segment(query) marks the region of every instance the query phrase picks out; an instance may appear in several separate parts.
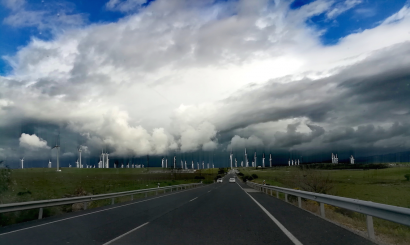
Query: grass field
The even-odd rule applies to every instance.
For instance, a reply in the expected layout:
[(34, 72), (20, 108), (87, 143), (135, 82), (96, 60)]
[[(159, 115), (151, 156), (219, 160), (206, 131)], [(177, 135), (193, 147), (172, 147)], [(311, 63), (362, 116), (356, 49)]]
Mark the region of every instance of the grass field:
[[(22, 169), (12, 170), (12, 184), (9, 189), (1, 194), (0, 199), (0, 204), (60, 198), (77, 196), (92, 195), (142, 189), (157, 187), (158, 183), (163, 186), (175, 185), (189, 183), (198, 183), (202, 179), (195, 179), (196, 175), (204, 177), (203, 182), (208, 183), (212, 182), (216, 175), (217, 170), (203, 170), (192, 173), (184, 173), (174, 172), (160, 168), (140, 169), (89, 169), (63, 168), (61, 172), (56, 172), (55, 169), (41, 168), (33, 168), (31, 169)], [(27, 211), (0, 214), (0, 226), (4, 226), (37, 218), (38, 210), (29, 210)], [(80, 210), (79, 204), (61, 206), (60, 207), (48, 208), (44, 210), (44, 217), (55, 215), (62, 213)], [(110, 200), (103, 200), (93, 202), (89, 204), (89, 208), (102, 206), (110, 204)], [(130, 197), (118, 198), (115, 202), (128, 201)]]
[[(268, 168), (261, 170), (257, 170), (253, 168), (239, 168), (240, 172), (246, 175), (256, 174), (258, 178), (253, 180), (254, 182), (261, 183), (265, 180), (267, 184), (289, 188), (302, 189), (300, 181), (303, 176), (314, 175), (319, 178), (332, 180), (328, 184), (330, 187), (326, 194), (341, 196), (375, 202), (410, 208), (410, 182), (405, 179), (404, 175), (410, 173), (410, 166), (404, 164), (399, 167), (394, 167), (385, 169), (371, 170), (302, 170), (298, 167), (284, 167)], [(375, 232), (379, 239), (384, 242), (390, 244), (410, 244), (410, 227), (396, 224), (392, 222), (374, 218)], [(326, 214), (327, 218), (363, 233), (366, 233), (365, 216), (357, 213), (326, 205)], [(315, 213), (319, 212), (317, 203), (312, 201), (305, 201), (303, 205), (305, 209)], [(291, 200), (296, 204), (296, 198)]]

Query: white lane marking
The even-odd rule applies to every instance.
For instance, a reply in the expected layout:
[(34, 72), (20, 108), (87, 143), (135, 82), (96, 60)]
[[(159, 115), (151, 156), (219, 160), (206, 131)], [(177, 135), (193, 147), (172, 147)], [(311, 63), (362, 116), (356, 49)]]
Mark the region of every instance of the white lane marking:
[(123, 237), (136, 230), (148, 224), (150, 222), (147, 222), (143, 224), (123, 234), (108, 242), (103, 244), (103, 245), (107, 245), (112, 243), (113, 242)]
[(198, 198), (198, 197), (192, 199), (188, 202), (190, 202)]
[(304, 245), (291, 233), (271, 214), (258, 202), (248, 193), (237, 183), (240, 188), (258, 205), (267, 215), (285, 234), (295, 245)]
[(208, 193), (212, 191), (211, 190), (209, 191), (208, 192)]
[[(25, 230), (42, 226), (46, 225), (63, 221), (80, 217), (84, 216), (101, 212), (109, 210), (127, 206), (136, 204), (148, 201), (153, 200), (164, 197), (176, 194), (182, 193), (187, 191), (194, 190), (192, 189), (187, 189), (187, 190), (176, 192), (149, 199), (131, 203), (118, 206), (101, 210), (88, 213), (72, 217), (59, 220), (37, 225), (30, 227), (24, 228), (17, 230), (4, 233), (1, 233), (0, 236), (16, 232)], [(198, 187), (201, 188), (206, 186), (201, 186), (203, 187)]]

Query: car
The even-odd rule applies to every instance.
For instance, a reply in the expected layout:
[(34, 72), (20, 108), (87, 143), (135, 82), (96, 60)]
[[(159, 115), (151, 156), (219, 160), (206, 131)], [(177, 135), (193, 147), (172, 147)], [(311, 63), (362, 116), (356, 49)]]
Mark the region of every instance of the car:
[(222, 183), (223, 182), (222, 178), (218, 178), (217, 181), (217, 183)]
[(229, 181), (231, 183), (235, 183), (235, 181), (236, 183), (235, 178), (230, 178)]

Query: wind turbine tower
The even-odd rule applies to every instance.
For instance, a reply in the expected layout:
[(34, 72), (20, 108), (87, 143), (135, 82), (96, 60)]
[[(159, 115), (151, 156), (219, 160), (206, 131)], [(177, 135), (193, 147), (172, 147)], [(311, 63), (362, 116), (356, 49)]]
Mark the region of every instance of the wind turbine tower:
[(247, 157), (246, 148), (245, 149), (245, 166), (248, 167), (248, 161)]
[(270, 163), (270, 167), (272, 167), (272, 157), (270, 153), (270, 160), (269, 158)]
[(79, 155), (79, 164), (82, 169), (81, 157), (81, 153), (82, 151), (81, 147), (83, 146), (80, 145), (78, 149)]
[(25, 168), (24, 167), (24, 163), (23, 165), (24, 160), (24, 156), (21, 160), (20, 158), (21, 162), (21, 169)]
[(230, 158), (230, 168), (232, 169), (233, 166), (232, 165), (233, 158), (232, 160), (233, 156), (232, 151), (231, 149)]
[(55, 148), (57, 152), (57, 171), (61, 171), (59, 168), (59, 155), (60, 147), (58, 143), (56, 143), (56, 145), (51, 149), (54, 149)]
[(263, 152), (262, 164), (262, 168), (265, 168), (265, 156)]
[(257, 167), (257, 159), (256, 152), (255, 150), (254, 157), (254, 167)]

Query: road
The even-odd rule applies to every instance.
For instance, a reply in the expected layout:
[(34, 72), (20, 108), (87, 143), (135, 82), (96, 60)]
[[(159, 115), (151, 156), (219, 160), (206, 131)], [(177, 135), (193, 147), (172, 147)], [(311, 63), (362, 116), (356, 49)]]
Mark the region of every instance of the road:
[(283, 201), (254, 190), (240, 182), (229, 184), (227, 175), (222, 183), (217, 183), (194, 189), (186, 190), (120, 204), (73, 213), (58, 216), (11, 226), (0, 229), (0, 244), (160, 244), (374, 244), (368, 240), (342, 228)]

